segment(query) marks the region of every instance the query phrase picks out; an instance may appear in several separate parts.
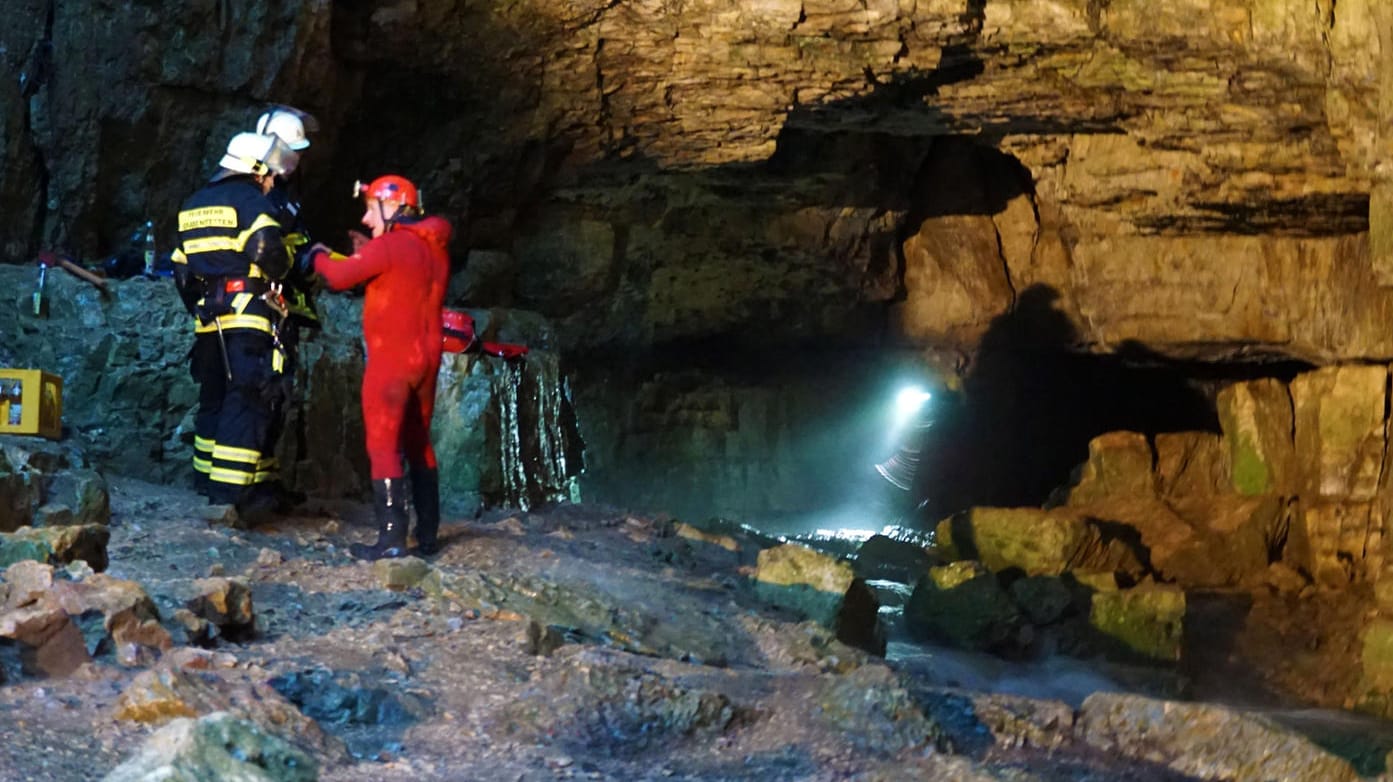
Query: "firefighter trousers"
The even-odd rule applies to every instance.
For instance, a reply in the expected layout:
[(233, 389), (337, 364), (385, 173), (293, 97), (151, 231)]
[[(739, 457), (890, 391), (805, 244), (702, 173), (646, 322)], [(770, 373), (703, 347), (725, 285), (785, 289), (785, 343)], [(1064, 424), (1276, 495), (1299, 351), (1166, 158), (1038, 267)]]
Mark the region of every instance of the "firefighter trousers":
[(225, 329), (221, 341), (217, 332), (198, 334), (191, 356), (191, 374), (199, 386), (199, 404), (195, 419), (194, 469), (207, 478), (207, 493), (211, 501), (231, 503), (240, 500), (249, 486), (277, 479), (279, 473), (273, 449), (279, 427), (273, 425), (280, 413), (286, 380), (273, 365), (276, 352), (271, 335), (255, 329)]

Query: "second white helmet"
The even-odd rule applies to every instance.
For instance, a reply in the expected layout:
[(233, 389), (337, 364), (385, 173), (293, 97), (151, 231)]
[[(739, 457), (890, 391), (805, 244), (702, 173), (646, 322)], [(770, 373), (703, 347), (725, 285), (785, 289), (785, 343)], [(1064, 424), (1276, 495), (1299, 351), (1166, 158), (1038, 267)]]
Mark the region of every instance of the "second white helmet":
[(306, 134), (305, 114), (296, 110), (278, 106), (262, 114), (258, 119), (256, 125), (256, 133), (274, 135), (286, 144), (289, 148), (298, 152), (311, 146)]

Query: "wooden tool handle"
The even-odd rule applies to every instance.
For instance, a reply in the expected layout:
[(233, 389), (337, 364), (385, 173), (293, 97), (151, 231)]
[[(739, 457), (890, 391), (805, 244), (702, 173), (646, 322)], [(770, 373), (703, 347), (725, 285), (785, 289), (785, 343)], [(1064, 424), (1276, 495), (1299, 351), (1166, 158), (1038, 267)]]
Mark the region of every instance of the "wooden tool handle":
[(82, 267), (63, 258), (58, 258), (58, 264), (67, 271), (80, 278), (91, 283), (104, 291), (106, 290), (106, 280)]

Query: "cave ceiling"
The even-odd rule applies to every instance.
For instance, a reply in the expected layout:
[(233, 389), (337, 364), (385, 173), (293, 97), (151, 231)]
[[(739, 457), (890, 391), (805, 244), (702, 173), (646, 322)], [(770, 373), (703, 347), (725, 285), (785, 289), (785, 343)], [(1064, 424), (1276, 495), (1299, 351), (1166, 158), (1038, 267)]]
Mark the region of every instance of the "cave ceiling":
[(1393, 358), (1385, 211), (1389, 116), (1393, 109), (1393, 12), (1373, 0), (1194, 0), (1158, 5), (1140, 0), (871, 0), (867, 2), (482, 2), (130, 3), (69, 4), (31, 0), (0, 3), (12, 23), (1, 33), (0, 203), (13, 218), (0, 228), (4, 260), (20, 263), (45, 246), (92, 258), (110, 252), (148, 214), (168, 237), (178, 202), (207, 174), (225, 139), (271, 101), (295, 104), (319, 116), (322, 128), (302, 173), (308, 217), (330, 242), (355, 220), (349, 183), (391, 169), (420, 179), (430, 207), (458, 224), (457, 267), (477, 252), (503, 252), (513, 265), (501, 294), (473, 304), (534, 309), (561, 325), (564, 347), (621, 348), (720, 339), (758, 348), (807, 342), (880, 340), (970, 354), (1033, 288), (1049, 289), (1052, 311), (1068, 324), (1061, 346), (1101, 353), (1138, 345), (1159, 355), (1217, 360), (1266, 355), (1324, 362)]

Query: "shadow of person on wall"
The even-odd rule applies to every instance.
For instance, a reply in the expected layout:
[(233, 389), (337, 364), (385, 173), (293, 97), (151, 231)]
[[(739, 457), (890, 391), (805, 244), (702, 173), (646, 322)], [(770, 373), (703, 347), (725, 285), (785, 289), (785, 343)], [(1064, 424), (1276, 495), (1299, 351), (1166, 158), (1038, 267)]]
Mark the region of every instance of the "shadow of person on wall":
[(1077, 329), (1059, 305), (1060, 293), (1047, 285), (1033, 285), (1021, 292), (1011, 308), (992, 322), (963, 381), (960, 406), (936, 433), (934, 467), (923, 471), (917, 493), (931, 499), (928, 523), (971, 506), (1040, 506), (1056, 488), (1067, 486), (1076, 467), (1087, 459), (1090, 440), (1108, 431), (1127, 430), (1149, 435), (1169, 431), (1219, 431), (1213, 402), (1196, 383), (1193, 369), (1135, 345), (1121, 355), (1099, 355), (1083, 351)]

